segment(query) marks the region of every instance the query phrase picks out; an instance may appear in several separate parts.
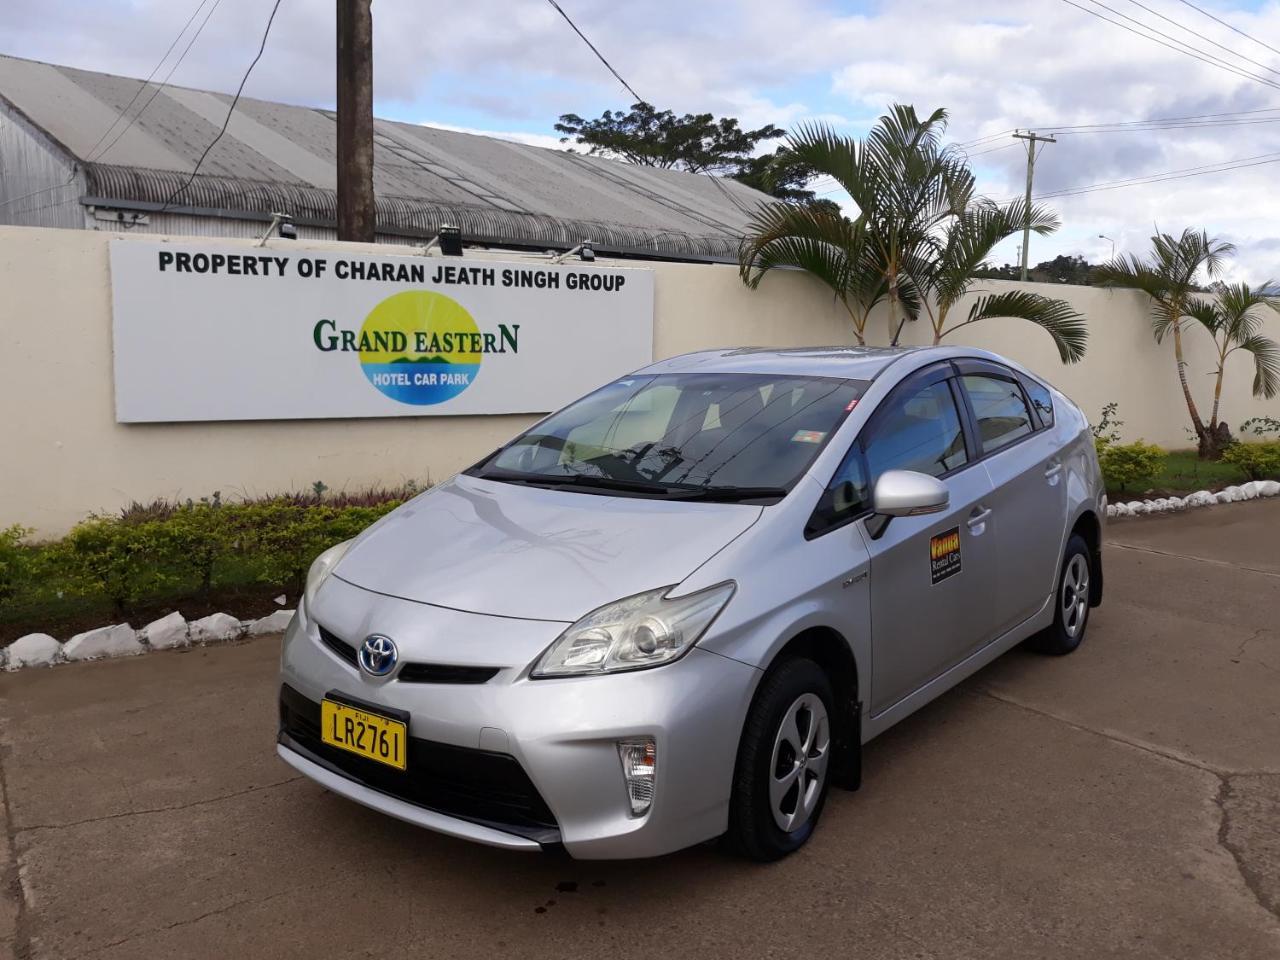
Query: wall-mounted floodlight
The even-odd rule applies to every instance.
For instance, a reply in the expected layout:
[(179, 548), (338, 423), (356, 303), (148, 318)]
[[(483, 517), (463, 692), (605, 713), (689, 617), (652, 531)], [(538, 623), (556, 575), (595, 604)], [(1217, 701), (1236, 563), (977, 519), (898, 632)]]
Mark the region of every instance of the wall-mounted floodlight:
[(444, 224), (440, 229), (437, 239), (442, 253), (446, 256), (463, 256), (463, 246), (460, 228), (454, 225)]
[(584, 240), (567, 251), (551, 259), (552, 263), (558, 264), (563, 262), (574, 254), (578, 254), (581, 260), (585, 262), (591, 262), (595, 260), (595, 253), (593, 247), (593, 241), (589, 240)]
[(297, 229), (290, 214), (281, 212), (274, 212), (269, 226), (259, 240), (257, 246), (264, 246), (266, 242), (275, 232), (282, 238), (293, 240), (297, 240)]

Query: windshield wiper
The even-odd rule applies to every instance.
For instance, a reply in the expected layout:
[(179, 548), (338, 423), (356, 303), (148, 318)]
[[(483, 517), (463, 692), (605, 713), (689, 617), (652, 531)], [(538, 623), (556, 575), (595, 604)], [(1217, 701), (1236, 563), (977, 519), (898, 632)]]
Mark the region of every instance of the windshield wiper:
[(500, 470), (489, 470), (478, 474), (479, 478), (542, 487), (580, 486), (628, 492), (648, 493), (666, 496), (673, 492), (682, 492), (666, 486), (647, 482), (579, 474), (548, 475), (544, 474), (529, 474)]
[(671, 492), (670, 499), (689, 500), (708, 502), (739, 502), (751, 500), (777, 500), (785, 497), (788, 492), (787, 488), (720, 485), (676, 489)]
[(704, 502), (736, 502), (759, 499), (778, 500), (789, 492), (781, 487), (666, 485), (643, 481), (579, 474), (550, 475), (542, 474), (524, 474), (512, 471), (490, 470), (478, 474), (479, 478), (549, 488), (572, 486), (650, 495), (673, 500), (688, 500)]

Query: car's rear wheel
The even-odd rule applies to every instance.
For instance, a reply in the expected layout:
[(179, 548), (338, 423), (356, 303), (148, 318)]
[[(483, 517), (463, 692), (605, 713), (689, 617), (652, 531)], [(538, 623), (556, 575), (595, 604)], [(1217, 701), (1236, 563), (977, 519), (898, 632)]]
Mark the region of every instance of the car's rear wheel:
[(726, 842), (731, 849), (756, 861), (774, 861), (800, 848), (810, 837), (820, 816), (829, 786), (834, 696), (828, 676), (816, 663), (807, 659), (791, 659), (771, 669), (754, 698), (739, 747)]
[(1031, 639), (1028, 644), (1033, 650), (1053, 655), (1064, 655), (1073, 652), (1084, 639), (1089, 617), (1091, 580), (1093, 575), (1090, 549), (1085, 540), (1078, 535), (1073, 535), (1067, 542), (1054, 599), (1055, 618), (1052, 625)]

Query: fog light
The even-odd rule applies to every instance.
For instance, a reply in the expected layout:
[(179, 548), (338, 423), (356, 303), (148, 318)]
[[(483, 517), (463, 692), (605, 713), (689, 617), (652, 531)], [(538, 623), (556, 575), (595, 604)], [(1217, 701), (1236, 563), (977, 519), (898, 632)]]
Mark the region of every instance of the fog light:
[(637, 817), (646, 813), (652, 804), (654, 796), (656, 765), (656, 750), (655, 741), (651, 738), (619, 741), (618, 747), (632, 815)]

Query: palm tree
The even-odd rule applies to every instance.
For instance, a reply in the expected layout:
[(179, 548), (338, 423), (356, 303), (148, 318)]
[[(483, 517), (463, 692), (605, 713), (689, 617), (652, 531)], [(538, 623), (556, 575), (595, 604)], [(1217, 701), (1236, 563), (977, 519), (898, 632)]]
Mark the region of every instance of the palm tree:
[(752, 289), (757, 288), (766, 273), (777, 266), (801, 267), (832, 289), (837, 300), (849, 314), (858, 344), (865, 345), (866, 326), (871, 310), (886, 297), (887, 287), (871, 260), (872, 252), (867, 240), (865, 222), (852, 220), (824, 206), (777, 203), (762, 206), (753, 222), (752, 235), (744, 247), (740, 262), (740, 271), (745, 283)]
[[(993, 316), (1017, 316), (1040, 324), (1054, 339), (1065, 362), (1084, 355), (1084, 322), (1064, 303), (1028, 293), (1001, 294), (980, 299), (964, 321), (947, 328), (946, 316), (971, 285), (970, 275), (985, 259), (994, 245), (1023, 226), (1026, 214), (1021, 203), (1002, 208), (974, 198), (974, 177), (961, 153), (942, 144), (947, 114), (941, 108), (922, 120), (911, 106), (894, 105), (863, 140), (839, 136), (823, 125), (803, 126), (790, 136), (786, 148), (810, 169), (836, 180), (858, 207), (857, 219), (776, 203), (759, 207), (740, 252), (740, 273), (753, 289), (773, 267), (790, 266), (806, 270), (831, 287), (854, 321), (857, 342), (865, 343), (867, 318), (878, 302), (887, 302), (890, 343), (897, 344), (904, 322), (916, 319), (923, 308), (929, 310), (936, 342), (957, 328)], [(1036, 207), (1031, 211), (1033, 229), (1042, 234), (1056, 229), (1057, 220)]]
[(983, 199), (971, 205), (948, 224), (936, 258), (922, 270), (923, 285), (928, 295), (922, 303), (932, 325), (934, 344), (961, 327), (993, 317), (1019, 318), (1037, 324), (1051, 336), (1064, 363), (1076, 362), (1084, 356), (1087, 339), (1087, 324), (1066, 302), (1023, 290), (983, 295), (974, 302), (963, 320), (948, 327), (949, 313), (975, 284), (975, 272), (983, 267), (994, 247), (1029, 223), (1032, 230), (1042, 235), (1053, 232), (1060, 224), (1058, 217), (1046, 208), (1016, 200), (1004, 207)]
[(1198, 280), (1202, 271), (1212, 280), (1220, 274), (1225, 260), (1235, 249), (1231, 243), (1207, 236), (1207, 232), (1186, 228), (1178, 239), (1167, 233), (1159, 233), (1152, 238), (1153, 248), (1150, 263), (1134, 255), (1115, 258), (1098, 268), (1095, 281), (1103, 286), (1134, 288), (1146, 293), (1151, 300), (1151, 317), (1153, 333), (1158, 345), (1171, 331), (1180, 384), (1198, 442), (1200, 457), (1212, 458), (1220, 446), (1210, 434), (1200, 415), (1189, 386), (1182, 341), (1182, 330), (1199, 288)]
[(1212, 455), (1218, 456), (1231, 439), (1229, 427), (1218, 420), (1222, 387), (1227, 357), (1240, 349), (1252, 355), (1255, 373), (1252, 390), (1255, 396), (1271, 399), (1280, 391), (1280, 344), (1261, 334), (1263, 317), (1254, 310), (1262, 305), (1280, 311), (1280, 299), (1268, 292), (1272, 286), (1269, 281), (1256, 291), (1245, 283), (1216, 285), (1217, 300), (1198, 300), (1188, 309), (1188, 315), (1200, 323), (1215, 341), (1216, 363), (1214, 397), (1208, 432), (1213, 441)]

